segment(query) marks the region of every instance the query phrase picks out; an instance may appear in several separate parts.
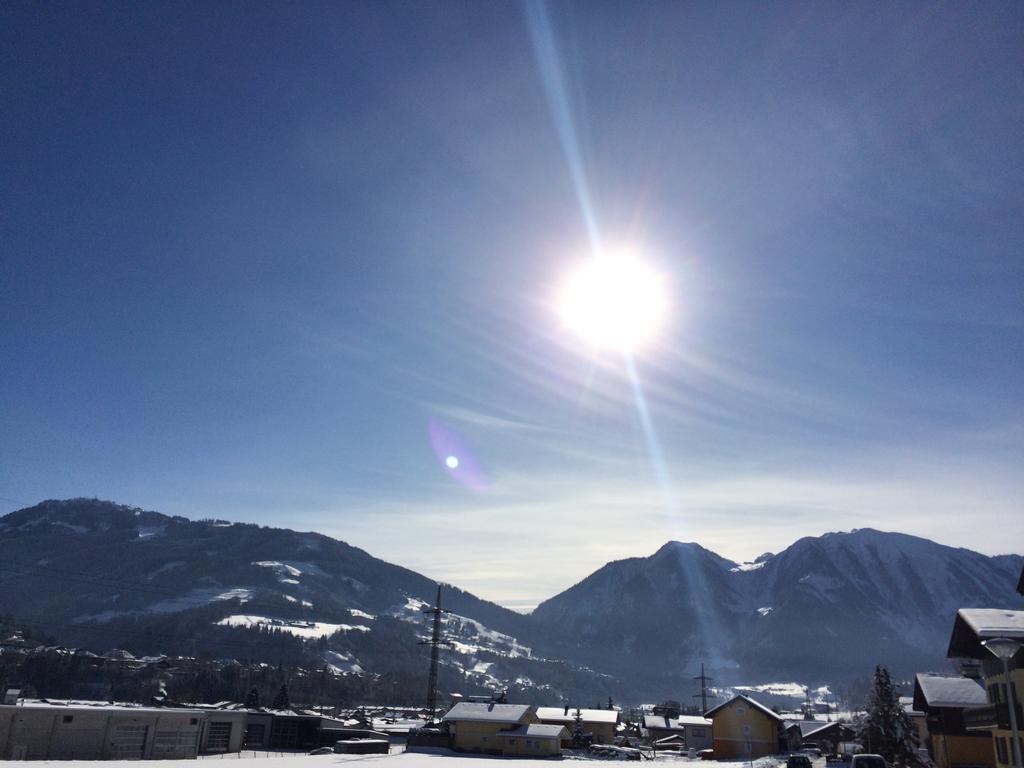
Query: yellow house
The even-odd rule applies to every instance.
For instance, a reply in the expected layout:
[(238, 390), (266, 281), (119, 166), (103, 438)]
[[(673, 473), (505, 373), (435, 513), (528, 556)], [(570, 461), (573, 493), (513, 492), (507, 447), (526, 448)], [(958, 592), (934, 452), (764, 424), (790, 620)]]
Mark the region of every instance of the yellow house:
[(459, 702), (440, 719), (449, 726), (452, 748), (457, 751), (503, 754), (506, 748), (505, 734), (501, 733), (514, 731), (521, 726), (539, 723), (536, 713), (533, 706), (492, 703)]
[(502, 754), (506, 756), (518, 756), (541, 757), (560, 755), (562, 742), (571, 738), (567, 728), (561, 725), (541, 724), (527, 724), (510, 731), (503, 731), (498, 734), (505, 740)]
[[(987, 705), (967, 708), (963, 713), (966, 730), (991, 734), (995, 756), (995, 765), (999, 768), (1011, 768), (1015, 763), (1010, 714), (1010, 700), (1013, 699), (1018, 728), (1024, 730), (1024, 709), (1019, 698), (1024, 692), (1024, 611), (996, 609), (960, 609), (957, 614), (947, 654), (948, 658), (969, 658), (981, 660), (987, 699)], [(1017, 642), (1016, 652), (1008, 659), (1005, 668), (1003, 661), (990, 651), (1000, 646), (1011, 650)], [(1024, 758), (1024, 743), (1019, 747)], [(999, 643), (985, 644), (998, 639)]]
[(927, 720), (928, 740), (922, 743), (927, 747), (936, 768), (965, 768), (971, 766), (995, 768), (995, 757), (992, 740), (987, 732), (966, 730), (962, 710), (972, 707), (984, 706), (987, 700), (985, 690), (977, 681), (960, 676), (954, 677), (925, 674), (917, 674), (915, 680), (913, 703), (916, 710), (923, 712)]
[(712, 721), (713, 750), (715, 759), (737, 758), (746, 760), (779, 753), (784, 750), (784, 736), (782, 732), (782, 718), (767, 707), (745, 695), (738, 695), (730, 700), (706, 712), (704, 716)]
[(564, 726), (568, 733), (564, 740), (570, 741), (576, 724), (576, 717), (580, 717), (584, 732), (592, 734), (592, 744), (613, 744), (619, 719), (619, 714), (618, 710), (587, 709), (564, 707), (538, 707), (536, 711), (540, 722), (546, 724)]

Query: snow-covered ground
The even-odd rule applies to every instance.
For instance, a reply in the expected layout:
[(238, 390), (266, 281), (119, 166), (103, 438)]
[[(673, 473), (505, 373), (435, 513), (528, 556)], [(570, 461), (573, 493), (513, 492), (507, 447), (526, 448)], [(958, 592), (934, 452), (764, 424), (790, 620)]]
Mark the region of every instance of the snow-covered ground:
[[(312, 756), (304, 754), (280, 755), (276, 753), (251, 753), (235, 754), (202, 757), (201, 760), (227, 760), (236, 768), (329, 768), (351, 764), (351, 768), (498, 768), (499, 762), (506, 761), (510, 768), (551, 768), (552, 764), (559, 762), (557, 758), (541, 759), (492, 757), (473, 755), (393, 752), (389, 755), (339, 755), (333, 754)], [(654, 762), (673, 764), (693, 762), (712, 768), (774, 768), (779, 762), (772, 758), (764, 758), (751, 762), (720, 762), (692, 761), (680, 755), (659, 754)], [(70, 764), (66, 761), (33, 761), (31, 766), (59, 768), (94, 766), (98, 768), (138, 768), (146, 761), (75, 761)], [(197, 764), (195, 760), (160, 760), (158, 768), (196, 768)], [(628, 765), (624, 761), (594, 760), (583, 758), (565, 758), (577, 762), (591, 762), (608, 765)], [(0, 762), (0, 768), (25, 768), (26, 762)]]

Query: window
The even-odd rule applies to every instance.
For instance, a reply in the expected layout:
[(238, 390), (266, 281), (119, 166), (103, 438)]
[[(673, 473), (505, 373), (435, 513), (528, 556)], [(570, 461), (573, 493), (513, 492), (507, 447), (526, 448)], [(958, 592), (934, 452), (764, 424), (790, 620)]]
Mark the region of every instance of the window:
[(746, 754), (751, 754), (752, 752), (752, 743), (748, 741), (747, 743), (746, 741), (744, 746)]
[(742, 706), (737, 706), (735, 710), (735, 711), (737, 715), (741, 715), (745, 714), (745, 708)]
[(705, 728), (694, 728), (692, 733), (694, 737), (705, 737)]
[(746, 735), (750, 735), (751, 730), (751, 726), (748, 724), (744, 724), (743, 727), (743, 734)]
[(73, 716), (71, 715), (64, 715), (62, 721), (64, 723), (71, 723), (73, 720)]

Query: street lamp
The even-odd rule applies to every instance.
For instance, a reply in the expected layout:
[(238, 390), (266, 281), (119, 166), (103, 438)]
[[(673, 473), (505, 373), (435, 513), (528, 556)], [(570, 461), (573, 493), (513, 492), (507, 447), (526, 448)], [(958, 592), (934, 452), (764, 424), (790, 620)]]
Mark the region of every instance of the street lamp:
[(1009, 666), (1009, 661), (1022, 646), (1021, 641), (1001, 637), (984, 640), (981, 643), (988, 651), (1001, 660), (1005, 679), (1012, 734), (1012, 742), (1014, 761), (1017, 768), (1024, 768), (1021, 755), (1019, 730), (1016, 715), (1016, 704), (1014, 694), (1014, 687), (1010, 677)]

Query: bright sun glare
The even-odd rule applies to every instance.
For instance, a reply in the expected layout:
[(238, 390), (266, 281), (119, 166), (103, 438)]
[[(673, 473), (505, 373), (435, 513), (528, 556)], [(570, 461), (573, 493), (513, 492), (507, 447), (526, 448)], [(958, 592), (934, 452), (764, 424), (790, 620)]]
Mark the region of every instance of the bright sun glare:
[(631, 255), (601, 255), (579, 264), (569, 275), (563, 287), (558, 304), (564, 326), (597, 349), (609, 348), (630, 353), (652, 338), (664, 322), (667, 306), (663, 277), (648, 264)]

